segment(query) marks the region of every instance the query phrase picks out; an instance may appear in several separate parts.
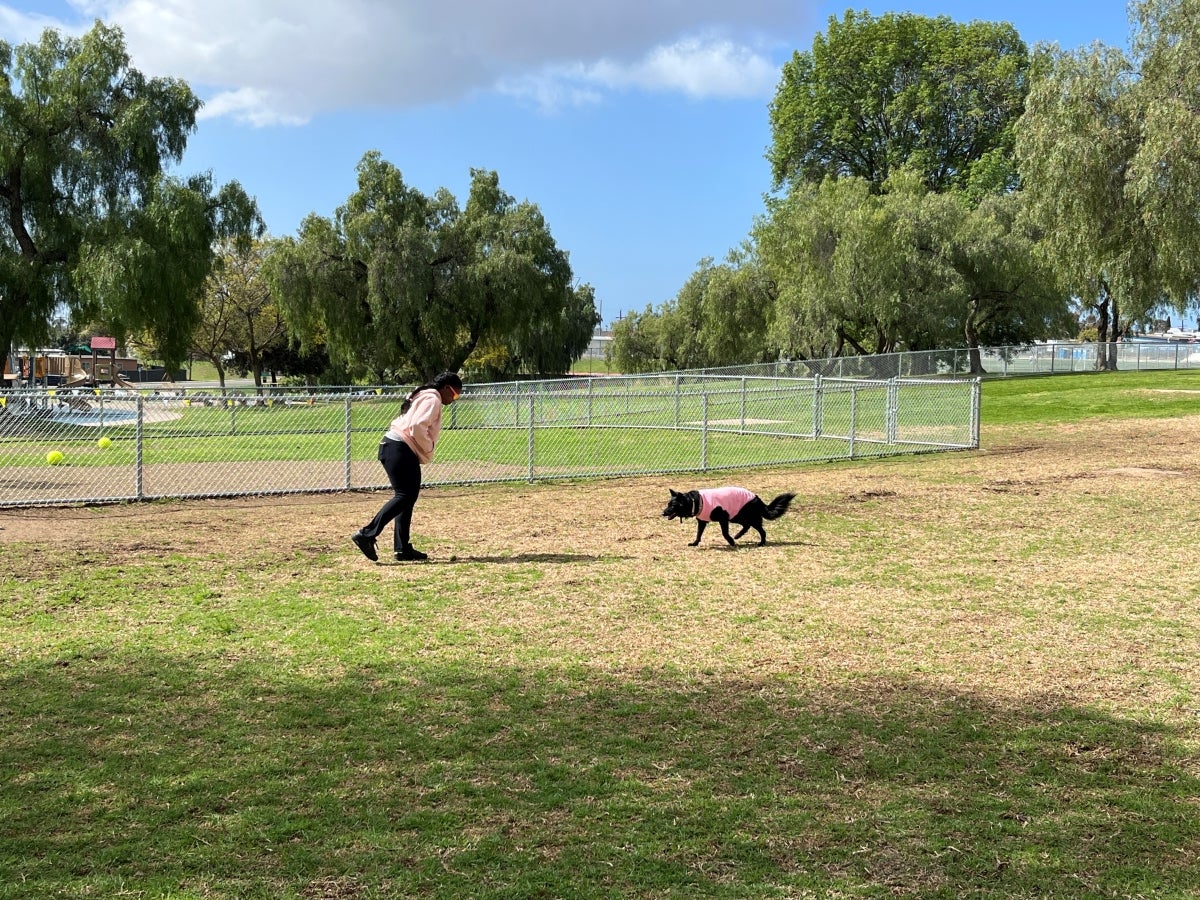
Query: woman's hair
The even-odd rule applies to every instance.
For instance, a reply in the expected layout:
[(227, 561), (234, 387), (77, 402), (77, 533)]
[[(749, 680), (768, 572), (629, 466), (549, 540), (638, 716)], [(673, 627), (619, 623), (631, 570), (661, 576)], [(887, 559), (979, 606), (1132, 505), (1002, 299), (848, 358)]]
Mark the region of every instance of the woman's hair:
[(413, 400), (419, 392), (426, 390), (435, 390), (439, 391), (442, 387), (451, 386), (456, 392), (461, 393), (463, 388), (463, 384), (460, 377), (454, 372), (447, 371), (442, 373), (432, 380), (416, 388), (408, 394), (401, 406), (401, 414), (406, 413), (410, 407)]

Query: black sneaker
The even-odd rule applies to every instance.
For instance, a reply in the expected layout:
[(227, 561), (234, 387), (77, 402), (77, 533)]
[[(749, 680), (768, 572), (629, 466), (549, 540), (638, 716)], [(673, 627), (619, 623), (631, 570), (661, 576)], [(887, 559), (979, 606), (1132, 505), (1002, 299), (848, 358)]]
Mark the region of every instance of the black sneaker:
[(364, 535), (359, 531), (351, 535), (351, 540), (363, 554), (367, 558), (372, 561), (377, 561), (378, 557), (376, 549), (376, 541)]
[(411, 545), (407, 545), (402, 551), (395, 553), (395, 557), (397, 561), (424, 561), (428, 559), (428, 555), (418, 550)]

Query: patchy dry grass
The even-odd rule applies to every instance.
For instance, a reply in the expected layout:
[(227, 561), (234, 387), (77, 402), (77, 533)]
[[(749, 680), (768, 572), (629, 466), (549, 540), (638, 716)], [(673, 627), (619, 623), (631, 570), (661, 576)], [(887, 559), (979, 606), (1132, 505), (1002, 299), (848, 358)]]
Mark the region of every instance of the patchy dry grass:
[[(415, 532), (431, 563), (369, 565), (346, 540), (382, 498), (367, 495), (0, 512), (0, 697), (0, 897), (93, 896), (251, 897), (864, 896), (1193, 896), (1200, 851), (1200, 608), (1200, 416), (986, 429), (980, 452), (699, 477), (427, 491), (418, 507)], [(785, 490), (799, 494), (790, 514), (768, 526), (770, 545), (727, 551), (711, 528), (700, 548), (687, 547), (693, 528), (659, 518), (668, 491), (734, 480), (768, 497)]]

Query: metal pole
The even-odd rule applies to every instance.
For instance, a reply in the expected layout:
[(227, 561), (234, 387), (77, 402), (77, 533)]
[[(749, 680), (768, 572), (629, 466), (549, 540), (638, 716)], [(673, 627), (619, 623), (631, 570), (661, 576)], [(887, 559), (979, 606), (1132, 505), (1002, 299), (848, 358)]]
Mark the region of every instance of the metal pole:
[(854, 460), (855, 454), (856, 418), (857, 394), (857, 387), (851, 384), (850, 391), (850, 416), (849, 439), (849, 458)]
[(135, 433), (135, 499), (139, 501), (144, 500), (144, 414), (144, 402), (142, 397), (139, 393), (136, 406), (137, 414)]
[(977, 377), (973, 382), (972, 388), (971, 409), (970, 417), (971, 437), (972, 442), (971, 449), (978, 449), (980, 445), (981, 394), (981, 383), (982, 379)]
[(535, 480), (534, 467), (534, 455), (535, 433), (534, 421), (535, 419), (535, 397), (532, 391), (528, 395), (529, 426), (528, 431), (527, 452), (528, 466), (527, 471), (528, 479), (531, 483)]
[(344, 479), (345, 489), (349, 490), (352, 485), (351, 467), (352, 451), (352, 412), (351, 397), (347, 395), (344, 402)]
[(815, 374), (813, 382), (812, 413), (812, 438), (817, 439), (821, 437), (823, 432), (823, 395), (822, 376), (819, 374)]
[(898, 403), (898, 384), (895, 378), (889, 380), (887, 391), (886, 428), (886, 439), (888, 444), (895, 444), (897, 435)]
[(701, 471), (707, 471), (708, 465), (708, 433), (709, 401), (706, 387), (701, 394), (702, 412), (702, 429), (701, 452)]

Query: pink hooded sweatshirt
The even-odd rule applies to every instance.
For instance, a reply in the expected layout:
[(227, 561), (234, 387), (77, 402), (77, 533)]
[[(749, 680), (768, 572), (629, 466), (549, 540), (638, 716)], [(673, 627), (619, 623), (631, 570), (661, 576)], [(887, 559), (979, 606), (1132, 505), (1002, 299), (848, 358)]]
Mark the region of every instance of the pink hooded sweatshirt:
[(437, 440), (440, 433), (443, 404), (440, 393), (435, 390), (421, 390), (413, 399), (407, 412), (391, 421), (386, 437), (392, 440), (402, 440), (412, 449), (422, 464), (427, 464), (432, 460)]
[(756, 495), (747, 489), (734, 486), (726, 486), (721, 488), (700, 490), (701, 508), (697, 515), (697, 519), (705, 521), (711, 521), (711, 515), (714, 510), (719, 507), (723, 508), (731, 518), (735, 517), (747, 503), (753, 500)]

